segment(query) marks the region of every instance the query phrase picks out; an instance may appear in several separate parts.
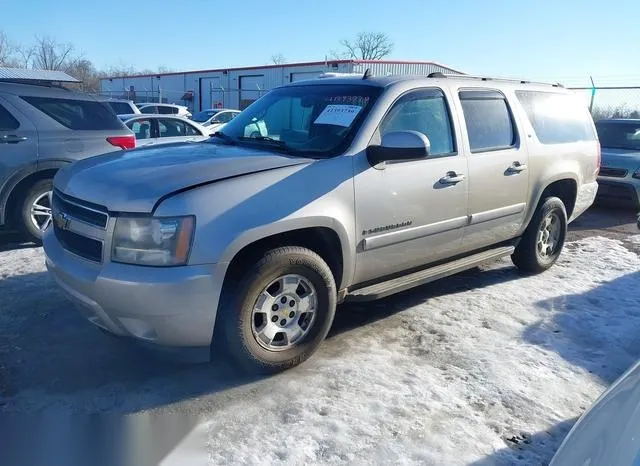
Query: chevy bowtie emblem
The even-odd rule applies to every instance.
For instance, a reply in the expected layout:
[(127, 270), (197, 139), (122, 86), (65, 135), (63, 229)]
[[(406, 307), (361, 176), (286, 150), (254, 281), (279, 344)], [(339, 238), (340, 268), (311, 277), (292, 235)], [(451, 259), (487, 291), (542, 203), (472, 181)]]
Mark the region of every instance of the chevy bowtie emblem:
[(70, 217), (68, 217), (65, 213), (61, 212), (57, 212), (54, 216), (54, 220), (57, 227), (62, 230), (66, 230), (68, 228), (70, 221)]

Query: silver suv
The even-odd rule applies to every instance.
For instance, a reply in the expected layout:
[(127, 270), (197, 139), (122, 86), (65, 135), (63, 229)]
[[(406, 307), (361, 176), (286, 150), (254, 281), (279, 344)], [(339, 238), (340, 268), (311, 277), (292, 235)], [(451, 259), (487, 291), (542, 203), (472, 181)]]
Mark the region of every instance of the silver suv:
[(77, 160), (109, 152), (135, 147), (135, 138), (107, 105), (86, 94), (71, 91), (60, 87), (0, 81), (0, 226), (6, 225), (22, 230), (29, 240), (40, 242), (43, 232), (51, 223), (50, 199), (52, 190), (52, 180), (57, 170)]
[(563, 248), (568, 223), (591, 206), (598, 188), (599, 146), (594, 125), (586, 106), (562, 86), (470, 77), (370, 77), (366, 72), (364, 77), (314, 79), (274, 89), (238, 115), (208, 142), (167, 146), (83, 160), (56, 175), (53, 202), (55, 223), (44, 237), (47, 268), (91, 322), (111, 332), (157, 346), (224, 351), (245, 368), (266, 373), (287, 369), (305, 360), (318, 348), (331, 326), (337, 304), (345, 300), (366, 301), (381, 298), (508, 255), (523, 272), (538, 273), (554, 265)]

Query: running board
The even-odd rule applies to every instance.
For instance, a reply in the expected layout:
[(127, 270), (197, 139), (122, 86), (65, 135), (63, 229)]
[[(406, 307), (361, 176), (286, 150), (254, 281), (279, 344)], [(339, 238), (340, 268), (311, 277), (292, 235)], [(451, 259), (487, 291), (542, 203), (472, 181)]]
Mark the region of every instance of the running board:
[(515, 246), (505, 246), (481, 252), (446, 263), (386, 281), (348, 292), (345, 301), (358, 302), (375, 300), (452, 275), (472, 268), (482, 263), (498, 259), (512, 254), (515, 250)]

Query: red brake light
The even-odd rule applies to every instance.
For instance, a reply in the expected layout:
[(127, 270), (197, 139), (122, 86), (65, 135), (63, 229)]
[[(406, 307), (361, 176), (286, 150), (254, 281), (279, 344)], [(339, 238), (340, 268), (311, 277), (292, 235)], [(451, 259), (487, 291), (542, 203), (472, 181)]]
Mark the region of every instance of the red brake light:
[(134, 135), (128, 135), (126, 136), (119, 136), (107, 137), (106, 140), (112, 145), (120, 148), (124, 150), (136, 148), (136, 141)]

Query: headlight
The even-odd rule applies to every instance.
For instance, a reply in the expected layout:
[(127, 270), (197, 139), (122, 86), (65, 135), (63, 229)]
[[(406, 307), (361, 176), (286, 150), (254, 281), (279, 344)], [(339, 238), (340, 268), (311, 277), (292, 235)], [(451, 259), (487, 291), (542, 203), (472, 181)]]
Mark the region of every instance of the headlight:
[(188, 257), (195, 225), (195, 219), (192, 215), (183, 217), (163, 218), (150, 218), (119, 217), (116, 222), (112, 248), (112, 261), (124, 263), (153, 266), (168, 266), (185, 265)]

